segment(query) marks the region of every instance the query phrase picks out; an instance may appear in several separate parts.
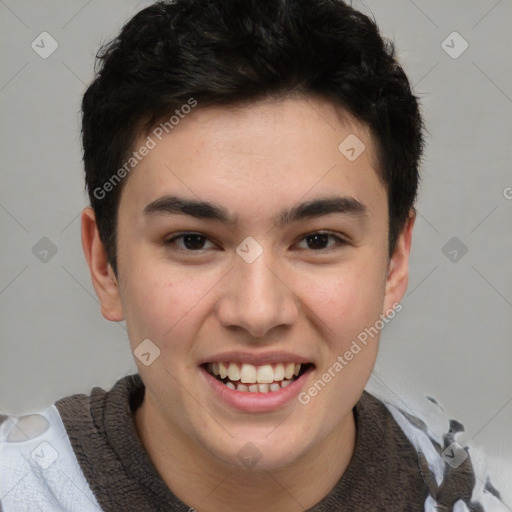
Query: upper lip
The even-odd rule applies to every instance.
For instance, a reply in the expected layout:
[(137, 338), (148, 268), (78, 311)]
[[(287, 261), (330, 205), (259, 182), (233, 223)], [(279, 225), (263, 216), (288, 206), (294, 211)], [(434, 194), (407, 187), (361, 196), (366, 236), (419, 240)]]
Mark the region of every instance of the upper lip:
[(304, 364), (311, 363), (311, 360), (293, 353), (282, 351), (274, 352), (254, 353), (238, 351), (231, 351), (210, 356), (201, 362), (200, 365), (216, 362), (224, 362), (245, 363), (257, 366), (268, 364), (287, 363), (300, 363)]

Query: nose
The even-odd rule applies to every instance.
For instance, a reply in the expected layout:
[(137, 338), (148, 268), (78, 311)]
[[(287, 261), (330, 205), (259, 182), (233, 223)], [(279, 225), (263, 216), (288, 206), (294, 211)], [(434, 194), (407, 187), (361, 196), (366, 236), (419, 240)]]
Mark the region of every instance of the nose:
[(217, 311), (220, 322), (224, 327), (233, 328), (241, 328), (249, 332), (252, 337), (261, 338), (278, 326), (290, 326), (296, 321), (298, 316), (297, 299), (286, 277), (277, 270), (277, 265), (273, 264), (271, 257), (266, 257), (265, 250), (254, 262), (248, 263), (241, 258), (237, 258), (234, 269), (228, 274), (224, 292), (219, 299)]

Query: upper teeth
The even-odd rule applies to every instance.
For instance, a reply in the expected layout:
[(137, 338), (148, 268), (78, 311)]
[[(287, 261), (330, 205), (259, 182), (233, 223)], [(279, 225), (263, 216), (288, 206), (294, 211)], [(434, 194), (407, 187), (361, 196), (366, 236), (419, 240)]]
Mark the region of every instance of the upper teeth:
[(259, 366), (255, 366), (250, 364), (244, 363), (243, 364), (231, 362), (218, 362), (210, 363), (209, 367), (214, 374), (219, 376), (223, 379), (227, 377), (234, 382), (238, 381), (249, 384), (269, 384), (291, 378), (299, 374), (301, 367), (301, 363), (280, 363), (273, 365), (268, 364)]

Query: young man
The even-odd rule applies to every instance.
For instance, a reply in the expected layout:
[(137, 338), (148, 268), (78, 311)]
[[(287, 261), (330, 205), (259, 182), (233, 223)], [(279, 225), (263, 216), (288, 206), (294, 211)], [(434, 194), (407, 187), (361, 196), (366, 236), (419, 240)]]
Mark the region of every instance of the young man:
[(1, 428), (0, 496), (4, 512), (27, 510), (134, 511), (296, 511), (441, 510), (470, 511), (499, 510), (499, 496), (475, 478), (471, 457), (455, 440), (461, 425), (453, 421), (442, 435), (419, 418), (380, 401), (364, 390), (376, 359), (380, 330), (401, 308), (400, 301), (406, 291), (419, 163), (423, 147), (422, 124), (417, 101), (389, 43), (382, 39), (372, 20), (338, 0), (180, 0), (158, 3), (138, 13), (100, 55), (101, 67), (83, 99), (83, 139), (86, 182), (92, 204), (82, 215), (82, 244), (104, 317), (115, 322), (126, 320), (130, 343), (140, 373), (120, 379), (109, 392), (94, 387), (90, 395), (67, 396), (38, 414), (4, 419)]

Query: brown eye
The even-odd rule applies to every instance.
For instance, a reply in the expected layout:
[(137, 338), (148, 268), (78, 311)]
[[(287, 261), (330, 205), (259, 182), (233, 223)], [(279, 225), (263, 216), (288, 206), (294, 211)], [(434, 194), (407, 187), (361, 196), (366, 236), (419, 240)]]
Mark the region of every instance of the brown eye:
[(166, 246), (172, 245), (176, 245), (179, 250), (189, 251), (194, 252), (198, 252), (206, 249), (204, 246), (208, 239), (206, 236), (198, 233), (183, 233), (174, 236), (164, 242)]
[[(315, 251), (328, 250), (337, 246), (346, 244), (346, 242), (335, 234), (328, 232), (316, 232), (307, 235), (300, 240), (306, 240), (306, 245), (305, 249), (309, 249)], [(330, 239), (334, 240), (334, 244), (329, 244)]]

